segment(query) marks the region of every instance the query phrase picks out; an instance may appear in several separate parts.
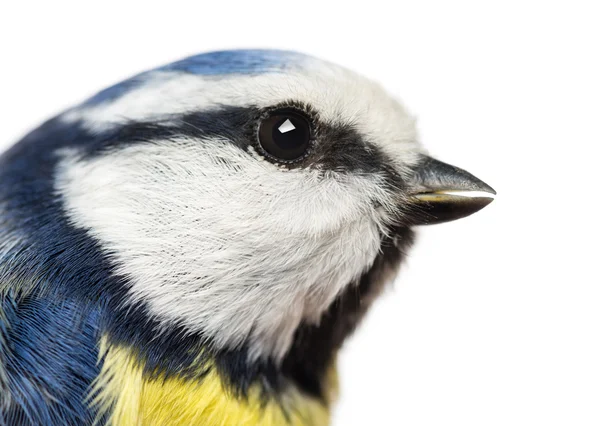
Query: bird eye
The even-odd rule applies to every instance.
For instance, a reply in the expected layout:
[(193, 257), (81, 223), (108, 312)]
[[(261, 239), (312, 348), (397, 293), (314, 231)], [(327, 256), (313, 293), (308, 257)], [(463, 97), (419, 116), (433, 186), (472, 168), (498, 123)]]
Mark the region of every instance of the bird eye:
[(311, 129), (308, 119), (300, 113), (293, 110), (285, 109), (274, 111), (260, 123), (258, 134), (260, 144), (264, 151), (270, 156), (278, 160), (289, 161), (296, 160), (304, 156), (310, 146), (311, 134)]

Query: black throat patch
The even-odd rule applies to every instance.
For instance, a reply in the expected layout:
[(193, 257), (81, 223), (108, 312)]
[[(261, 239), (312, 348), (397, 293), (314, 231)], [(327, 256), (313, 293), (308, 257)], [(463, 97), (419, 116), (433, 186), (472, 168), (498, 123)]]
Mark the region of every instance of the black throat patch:
[(332, 304), (324, 314), (318, 325), (303, 324), (297, 329), (292, 346), (279, 367), (270, 362), (248, 363), (246, 350), (226, 351), (215, 354), (216, 365), (221, 375), (226, 378), (233, 389), (243, 395), (252, 383), (257, 380), (271, 390), (278, 390), (290, 382), (309, 395), (319, 398), (326, 402), (327, 398), (326, 382), (328, 371), (335, 361), (336, 355), (346, 339), (351, 335), (385, 285), (394, 277), (407, 249), (411, 246), (415, 235), (411, 229), (403, 227), (394, 230), (394, 237), (385, 239), (382, 244), (381, 251), (370, 270), (363, 274), (358, 282), (349, 284), (347, 288)]

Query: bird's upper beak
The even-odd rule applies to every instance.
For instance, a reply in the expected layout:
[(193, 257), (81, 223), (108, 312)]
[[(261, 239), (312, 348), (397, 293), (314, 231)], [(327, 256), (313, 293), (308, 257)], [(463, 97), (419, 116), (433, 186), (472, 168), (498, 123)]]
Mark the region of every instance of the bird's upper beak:
[(410, 184), (410, 193), (413, 203), (414, 209), (411, 215), (412, 224), (417, 225), (435, 224), (459, 219), (470, 215), (480, 210), (492, 202), (496, 193), (494, 189), (476, 177), (461, 169), (425, 156), (414, 172), (413, 178)]

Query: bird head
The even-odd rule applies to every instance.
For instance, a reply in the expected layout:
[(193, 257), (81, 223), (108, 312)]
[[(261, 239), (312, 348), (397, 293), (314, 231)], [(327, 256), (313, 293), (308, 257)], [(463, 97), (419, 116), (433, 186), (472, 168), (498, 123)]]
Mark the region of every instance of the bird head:
[[(247, 348), (248, 358), (282, 360), (289, 351), (300, 327), (319, 327), (330, 307), (363, 282), (389, 280), (412, 238), (411, 227), (453, 220), (472, 214), (492, 201), (494, 190), (471, 174), (431, 158), (419, 142), (413, 117), (377, 84), (340, 66), (297, 53), (258, 50), (217, 52), (192, 57), (136, 76), (104, 91), (44, 124), (6, 154), (3, 164), (11, 164), (12, 175), (48, 201), (43, 209), (37, 207), (39, 227), (27, 237), (46, 254), (54, 250), (44, 261), (59, 264), (64, 282), (102, 268), (89, 282), (100, 283), (94, 292), (119, 294), (119, 306), (140, 308), (158, 333), (174, 327), (189, 335), (199, 335), (215, 349)], [(40, 181), (50, 181), (49, 195), (39, 189)]]

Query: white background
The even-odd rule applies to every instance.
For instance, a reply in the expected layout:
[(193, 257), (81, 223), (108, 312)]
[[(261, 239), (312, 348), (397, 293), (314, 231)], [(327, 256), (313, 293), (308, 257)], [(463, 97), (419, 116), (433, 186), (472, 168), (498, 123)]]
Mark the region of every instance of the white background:
[(134, 73), (195, 53), (223, 48), (270, 47), (300, 50), (342, 64), (378, 80), (402, 99), (419, 118), (421, 140), (436, 157), (471, 171), (498, 190), (497, 200), (480, 213), (465, 220), (420, 230), (420, 238), (397, 282), (377, 304), (357, 334), (344, 349), (341, 359), (342, 398), (335, 412), (335, 425), (600, 425), (600, 281), (597, 273), (599, 180), (597, 150), (600, 140), (600, 13), (592, 2), (408, 2), (342, 2), (240, 2), (196, 1), (185, 4), (174, 1), (153, 2), (53, 2), (4, 2), (0, 9), (0, 147), (5, 147), (39, 122), (91, 94)]

